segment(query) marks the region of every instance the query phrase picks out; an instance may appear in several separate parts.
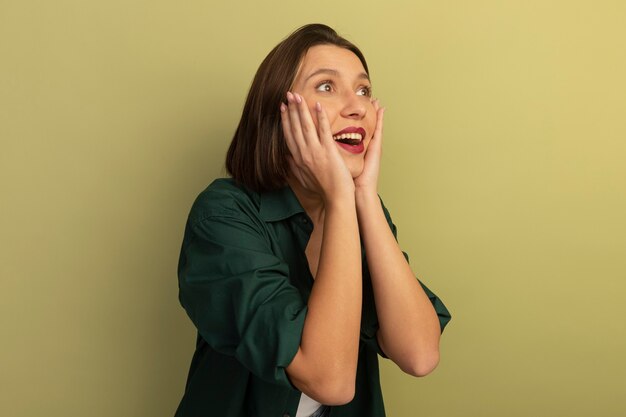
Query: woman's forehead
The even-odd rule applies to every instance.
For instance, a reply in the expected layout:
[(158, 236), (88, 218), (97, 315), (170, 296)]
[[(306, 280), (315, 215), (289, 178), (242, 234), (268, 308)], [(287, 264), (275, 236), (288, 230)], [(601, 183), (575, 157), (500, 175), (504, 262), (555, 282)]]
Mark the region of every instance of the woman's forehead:
[(336, 76), (345, 76), (351, 78), (369, 78), (359, 58), (351, 50), (333, 45), (317, 45), (310, 48), (302, 59), (296, 77), (296, 82), (305, 81), (318, 73), (325, 73)]

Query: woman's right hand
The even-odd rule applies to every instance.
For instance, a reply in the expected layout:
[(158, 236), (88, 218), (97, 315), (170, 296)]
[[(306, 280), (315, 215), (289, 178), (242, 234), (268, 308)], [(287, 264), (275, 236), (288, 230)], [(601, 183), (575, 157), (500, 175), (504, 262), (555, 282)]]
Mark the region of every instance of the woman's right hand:
[(281, 117), (284, 136), (291, 154), (288, 158), (291, 170), (295, 178), (308, 190), (320, 194), (325, 201), (343, 196), (354, 195), (354, 181), (342, 158), (332, 137), (332, 132), (325, 112), (318, 101), (315, 106), (315, 112), (318, 123), (317, 128), (304, 98), (300, 94), (288, 92), (287, 97), (288, 105), (281, 104)]

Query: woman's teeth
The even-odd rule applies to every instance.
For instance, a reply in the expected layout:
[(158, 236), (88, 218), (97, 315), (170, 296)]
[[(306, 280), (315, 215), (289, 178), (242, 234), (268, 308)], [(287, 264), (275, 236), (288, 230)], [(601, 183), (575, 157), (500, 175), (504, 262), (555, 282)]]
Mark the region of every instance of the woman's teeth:
[(334, 140), (343, 140), (347, 139), (354, 140), (362, 140), (362, 135), (359, 133), (343, 133), (345, 134), (335, 135), (333, 137)]

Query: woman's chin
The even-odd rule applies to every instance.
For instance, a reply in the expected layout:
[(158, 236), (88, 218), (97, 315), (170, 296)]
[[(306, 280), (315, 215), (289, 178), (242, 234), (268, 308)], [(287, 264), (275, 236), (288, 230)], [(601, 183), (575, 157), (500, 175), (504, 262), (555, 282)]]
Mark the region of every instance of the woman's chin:
[(360, 176), (363, 171), (363, 163), (357, 165), (356, 167), (355, 164), (352, 164), (352, 166), (348, 165), (349, 172), (350, 172), (353, 179), (358, 178), (356, 177)]

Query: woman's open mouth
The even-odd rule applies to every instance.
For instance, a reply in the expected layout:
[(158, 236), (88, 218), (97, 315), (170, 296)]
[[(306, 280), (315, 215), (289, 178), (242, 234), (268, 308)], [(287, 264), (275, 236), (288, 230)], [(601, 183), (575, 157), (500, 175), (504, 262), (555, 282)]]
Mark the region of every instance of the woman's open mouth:
[(364, 152), (363, 138), (367, 135), (364, 129), (359, 127), (348, 127), (333, 135), (333, 140), (342, 148), (351, 153), (355, 153), (356, 154)]

